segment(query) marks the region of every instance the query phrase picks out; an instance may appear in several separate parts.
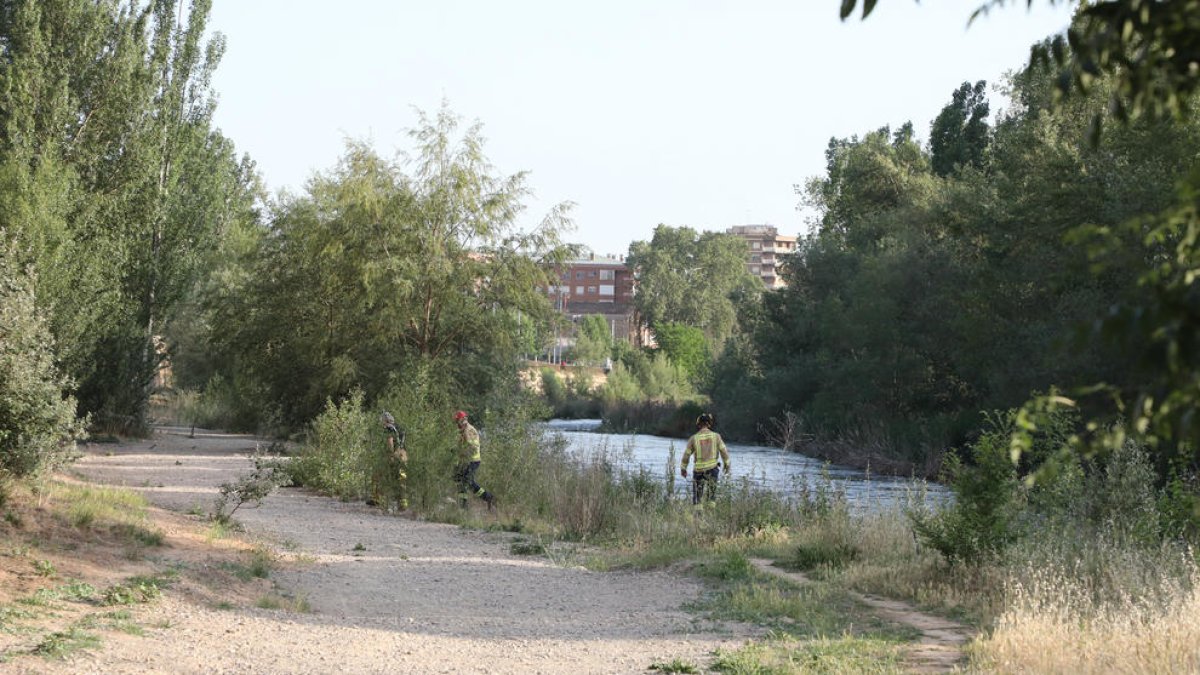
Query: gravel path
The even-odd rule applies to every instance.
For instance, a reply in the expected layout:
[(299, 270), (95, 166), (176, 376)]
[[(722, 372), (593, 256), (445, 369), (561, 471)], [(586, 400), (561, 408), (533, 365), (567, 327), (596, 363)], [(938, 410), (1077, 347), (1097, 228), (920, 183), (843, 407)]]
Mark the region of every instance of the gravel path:
[[(737, 648), (752, 632), (744, 626), (710, 624), (680, 609), (703, 592), (698, 582), (666, 573), (596, 573), (581, 568), (557, 566), (544, 557), (514, 556), (508, 551), (513, 535), (469, 531), (453, 526), (387, 516), (361, 505), (344, 503), (287, 488), (269, 497), (259, 509), (242, 508), (236, 516), (252, 536), (275, 542), (313, 562), (274, 571), (270, 579), (311, 606), (311, 614), (257, 609), (220, 610), (194, 604), (169, 594), (146, 610), (140, 621), (151, 628), (144, 637), (124, 636), (107, 639), (102, 648), (65, 663), (70, 672), (132, 673), (642, 673), (655, 662), (707, 663), (714, 648)], [(210, 510), (219, 485), (249, 470), (254, 438), (233, 435), (163, 428), (152, 439), (137, 443), (96, 446), (74, 467), (90, 480), (139, 490), (156, 505), (177, 511)]]

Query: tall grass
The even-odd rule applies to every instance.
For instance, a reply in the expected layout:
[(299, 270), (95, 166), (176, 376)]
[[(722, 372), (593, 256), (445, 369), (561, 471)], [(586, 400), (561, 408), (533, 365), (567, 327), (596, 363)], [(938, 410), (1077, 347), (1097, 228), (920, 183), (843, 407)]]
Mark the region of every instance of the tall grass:
[(1190, 555), (1182, 557), (1153, 555), (1131, 557), (1127, 550), (1110, 550), (1114, 558), (1105, 582), (1098, 584), (1095, 577), (1066, 565), (1030, 570), (1011, 579), (1006, 590), (1008, 607), (997, 621), (994, 632), (977, 643), (972, 655), (973, 666), (991, 672), (1132, 673), (1200, 673), (1200, 570)]

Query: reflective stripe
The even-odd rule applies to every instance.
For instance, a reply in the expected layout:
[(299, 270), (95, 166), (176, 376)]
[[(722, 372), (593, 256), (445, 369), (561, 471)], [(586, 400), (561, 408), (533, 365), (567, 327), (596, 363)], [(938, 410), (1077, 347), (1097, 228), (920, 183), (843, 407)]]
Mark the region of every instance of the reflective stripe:
[(723, 441), (720, 435), (710, 430), (704, 430), (695, 434), (689, 440), (681, 464), (686, 467), (689, 458), (695, 454), (695, 471), (703, 471), (716, 467), (718, 463), (718, 456), (728, 462), (728, 454)]

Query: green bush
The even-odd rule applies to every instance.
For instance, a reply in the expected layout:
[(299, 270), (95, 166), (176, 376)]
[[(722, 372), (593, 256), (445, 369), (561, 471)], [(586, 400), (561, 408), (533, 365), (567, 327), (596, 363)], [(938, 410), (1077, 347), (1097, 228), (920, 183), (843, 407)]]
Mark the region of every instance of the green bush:
[(991, 415), (988, 420), (990, 426), (970, 448), (969, 464), (954, 452), (947, 455), (943, 470), (955, 497), (954, 503), (934, 514), (915, 509), (911, 515), (914, 530), (923, 542), (938, 551), (951, 563), (979, 564), (1000, 554), (1017, 538), (1016, 521), (1019, 509), (1017, 471), (1010, 457), (1010, 440), (1014, 413)]
[(0, 475), (26, 476), (63, 465), (74, 453), (76, 440), (81, 437), (83, 426), (76, 418), (76, 400), (67, 394), (73, 384), (56, 368), (54, 342), (47, 322), (40, 313), (35, 300), (36, 278), (31, 270), (21, 270), (17, 264), (14, 247), (0, 244)]
[(567, 390), (562, 380), (554, 370), (550, 368), (544, 368), (541, 372), (542, 391), (549, 405), (556, 408), (564, 404), (567, 398)]
[(362, 390), (355, 390), (348, 398), (340, 402), (328, 401), (325, 409), (312, 424), (309, 438), (290, 471), (297, 483), (317, 488), (343, 500), (360, 499), (366, 496), (370, 482), (370, 432), (376, 417), (364, 410)]

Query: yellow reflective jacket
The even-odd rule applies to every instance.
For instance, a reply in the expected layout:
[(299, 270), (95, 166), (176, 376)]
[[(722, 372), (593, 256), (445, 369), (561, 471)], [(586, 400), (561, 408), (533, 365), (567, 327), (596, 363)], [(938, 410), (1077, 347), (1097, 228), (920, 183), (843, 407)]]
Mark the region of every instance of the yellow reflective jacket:
[(469, 423), (465, 423), (460, 430), (459, 449), (459, 459), (463, 462), (477, 462), (481, 461), (480, 445), (481, 446), (479, 432)]
[(727, 449), (720, 435), (706, 428), (692, 436), (688, 442), (681, 461), (681, 469), (686, 469), (693, 454), (695, 455), (695, 471), (704, 471), (717, 466), (718, 453), (727, 468), (729, 464), (729, 457)]

